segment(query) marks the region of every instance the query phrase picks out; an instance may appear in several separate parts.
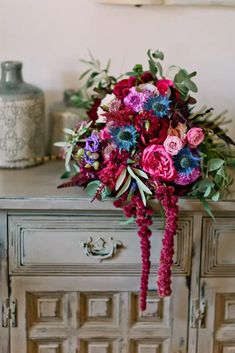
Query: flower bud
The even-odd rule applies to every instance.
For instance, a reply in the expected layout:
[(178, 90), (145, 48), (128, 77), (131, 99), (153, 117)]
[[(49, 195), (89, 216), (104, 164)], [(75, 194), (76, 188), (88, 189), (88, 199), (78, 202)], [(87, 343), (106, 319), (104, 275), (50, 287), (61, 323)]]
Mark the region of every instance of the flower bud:
[(95, 161), (93, 165), (94, 169), (97, 170), (98, 170), (100, 163), (97, 161)]

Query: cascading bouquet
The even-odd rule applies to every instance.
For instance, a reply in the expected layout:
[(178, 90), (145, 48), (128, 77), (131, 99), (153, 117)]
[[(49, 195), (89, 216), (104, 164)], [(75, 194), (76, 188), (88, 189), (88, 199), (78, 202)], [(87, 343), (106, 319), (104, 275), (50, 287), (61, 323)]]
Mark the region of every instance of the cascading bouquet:
[[(84, 186), (93, 199), (102, 200), (107, 197), (115, 197), (114, 206), (122, 208), (126, 217), (134, 220), (139, 228), (138, 234), (140, 239), (142, 258), (141, 293), (141, 309), (145, 311), (150, 267), (150, 237), (153, 212), (149, 200), (157, 199), (165, 216), (165, 227), (161, 250), (157, 284), (158, 295), (162, 297), (171, 295), (171, 268), (173, 263), (174, 245), (174, 236), (177, 230), (178, 210), (178, 198), (182, 196), (196, 197), (203, 202), (208, 212), (210, 212), (206, 199), (217, 201), (232, 182), (226, 169), (232, 158), (229, 146), (235, 144), (221, 127), (224, 120), (222, 114), (214, 119), (210, 109), (193, 114), (193, 106), (197, 101), (190, 96), (190, 91), (196, 92), (197, 88), (192, 79), (197, 72), (188, 73), (186, 70), (173, 68), (175, 72), (172, 80), (165, 78), (160, 61), (163, 60), (163, 53), (159, 51), (152, 52), (148, 50), (149, 70), (144, 72), (142, 65), (136, 65), (132, 71), (126, 74), (130, 77), (118, 81), (104, 72), (108, 81), (107, 85), (101, 80), (93, 92), (93, 104), (88, 114), (93, 120), (81, 123), (72, 130), (66, 129), (67, 141), (56, 145), (64, 148), (66, 167), (66, 177), (71, 171), (71, 163), (75, 172), (69, 182), (63, 183), (60, 187), (77, 185)], [(90, 81), (100, 73), (91, 72)], [(72, 99), (75, 103), (79, 97), (75, 95)]]

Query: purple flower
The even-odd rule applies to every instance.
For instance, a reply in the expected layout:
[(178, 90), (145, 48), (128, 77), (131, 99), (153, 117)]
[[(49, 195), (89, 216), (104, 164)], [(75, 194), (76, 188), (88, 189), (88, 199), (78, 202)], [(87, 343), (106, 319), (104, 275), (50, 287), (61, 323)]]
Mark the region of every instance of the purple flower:
[(144, 104), (148, 96), (145, 93), (136, 91), (136, 90), (133, 86), (130, 90), (128, 95), (124, 98), (124, 102), (125, 106), (131, 108), (133, 111), (138, 113), (139, 112), (144, 109), (143, 108)]
[(92, 152), (97, 152), (99, 147), (99, 140), (97, 135), (96, 134), (92, 134), (89, 138), (86, 139), (85, 149), (86, 153), (88, 151), (94, 153)]

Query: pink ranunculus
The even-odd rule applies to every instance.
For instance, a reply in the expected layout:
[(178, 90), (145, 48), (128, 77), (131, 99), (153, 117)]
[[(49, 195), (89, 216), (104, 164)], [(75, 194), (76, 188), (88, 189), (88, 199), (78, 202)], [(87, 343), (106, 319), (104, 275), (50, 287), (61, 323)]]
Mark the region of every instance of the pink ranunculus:
[(188, 132), (186, 136), (186, 140), (190, 148), (195, 148), (200, 144), (201, 144), (205, 137), (205, 135), (203, 129), (198, 127), (192, 127)]
[(180, 150), (182, 149), (183, 145), (182, 140), (177, 136), (167, 136), (167, 137), (163, 144), (165, 148), (166, 151), (171, 155), (177, 155)]
[(161, 145), (151, 145), (144, 149), (142, 157), (142, 164), (144, 171), (150, 175), (154, 180), (169, 181), (170, 181), (174, 180), (175, 174), (175, 170), (171, 156), (166, 152), (165, 148)]
[(169, 86), (174, 87), (174, 83), (170, 80), (164, 79), (162, 79), (157, 81), (156, 86), (160, 94), (164, 96), (167, 95), (168, 91)]
[(111, 136), (106, 126), (105, 128), (103, 128), (100, 132), (100, 139), (103, 140), (107, 140), (111, 138)]

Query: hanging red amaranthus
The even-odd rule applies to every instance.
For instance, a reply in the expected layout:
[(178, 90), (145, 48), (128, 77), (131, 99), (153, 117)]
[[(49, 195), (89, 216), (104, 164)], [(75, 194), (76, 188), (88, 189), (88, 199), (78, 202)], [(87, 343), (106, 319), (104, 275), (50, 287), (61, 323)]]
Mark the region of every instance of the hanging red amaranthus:
[[(148, 284), (150, 268), (151, 264), (150, 259), (150, 248), (151, 250), (150, 238), (152, 233), (149, 228), (152, 224), (152, 218), (153, 210), (143, 204), (141, 197), (137, 196), (132, 196), (130, 204), (123, 206), (123, 210), (125, 214), (125, 216), (129, 218), (134, 217), (137, 224), (139, 228), (138, 235), (140, 238), (141, 251), (142, 267), (141, 279), (140, 292), (140, 307), (143, 312), (146, 308), (146, 303), (148, 288)], [(121, 207), (121, 200), (119, 200), (114, 202), (115, 207)]]
[(178, 197), (174, 195), (174, 188), (170, 186), (164, 186), (162, 185), (157, 188), (156, 193), (156, 197), (160, 202), (165, 211), (165, 215), (166, 221), (160, 256), (160, 263), (158, 273), (158, 278), (157, 282), (158, 286), (158, 293), (160, 297), (170, 296), (171, 292), (171, 270), (173, 262), (174, 248), (174, 236), (177, 230), (178, 212), (178, 207), (177, 205)]

